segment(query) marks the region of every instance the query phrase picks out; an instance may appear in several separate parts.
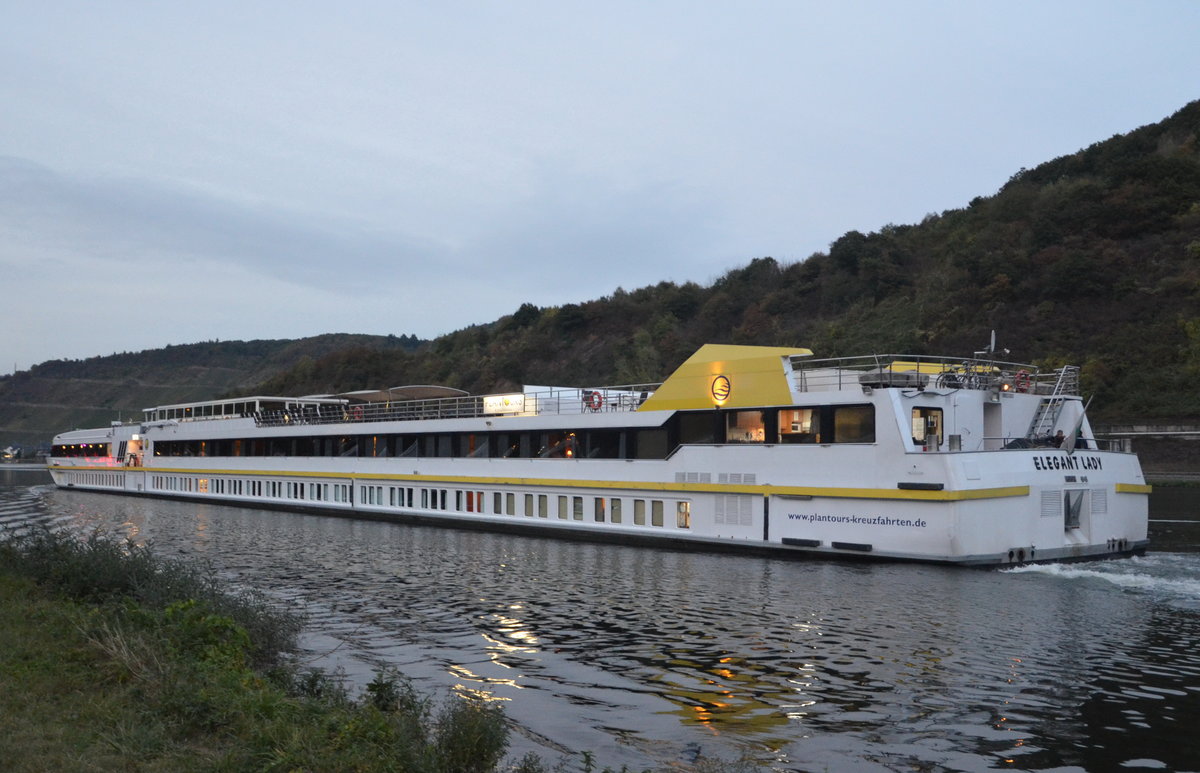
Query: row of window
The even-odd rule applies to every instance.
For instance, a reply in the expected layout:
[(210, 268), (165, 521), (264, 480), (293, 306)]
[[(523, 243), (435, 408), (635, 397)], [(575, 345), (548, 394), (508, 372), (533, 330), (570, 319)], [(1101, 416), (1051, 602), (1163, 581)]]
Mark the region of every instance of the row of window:
[(554, 458), (664, 459), (681, 444), (780, 443), (870, 443), (875, 441), (875, 416), (872, 404), (796, 408), (683, 412), (674, 415), (663, 427), (647, 429), (560, 430), (531, 432), (420, 433), (162, 441), (154, 442), (154, 456), (405, 457), (446, 458)]
[(64, 471), (59, 474), (66, 475), (66, 485), (92, 486), (118, 488), (124, 488), (124, 477), (122, 473), (70, 471)]
[[(635, 525), (665, 526), (666, 501), (655, 499), (540, 494), (493, 491), (489, 492), (466, 490), (374, 485), (363, 485), (359, 488), (361, 500), (365, 505), (443, 510), (469, 513), (496, 514), (564, 520), (621, 523), (629, 522)], [(691, 527), (691, 503), (686, 501), (673, 502), (675, 513), (675, 527), (685, 529)]]
[[(691, 527), (691, 502), (628, 497), (578, 496), (417, 487), (371, 484), (359, 484), (355, 490), (350, 484), (279, 480), (248, 480), (237, 478), (208, 478), (185, 475), (152, 475), (150, 490), (164, 492), (189, 492), (297, 501), (352, 503), (356, 493), (359, 502), (368, 506), (517, 516), (616, 524), (629, 523), (640, 526), (665, 527), (668, 505), (674, 509), (674, 528), (687, 529)], [(107, 475), (103, 473), (72, 473), (76, 475)]]
[(58, 445), (52, 446), (52, 457), (83, 457), (88, 458), (107, 457), (111, 455), (111, 444), (104, 442), (102, 443), (89, 443)]

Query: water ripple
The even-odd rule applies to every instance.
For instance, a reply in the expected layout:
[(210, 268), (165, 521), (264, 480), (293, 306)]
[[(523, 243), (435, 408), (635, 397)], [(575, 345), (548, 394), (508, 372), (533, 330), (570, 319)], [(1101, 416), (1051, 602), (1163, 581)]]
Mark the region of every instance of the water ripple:
[(920, 566), (836, 564), (677, 552), (347, 520), (212, 505), (99, 496), (40, 487), (0, 487), (0, 529), (41, 521), (79, 529), (103, 528), (163, 551), (207, 559), (230, 581), (269, 591), (282, 602), (303, 605), (309, 624), (302, 641), (307, 657), (362, 686), (376, 666), (396, 666), (428, 691), (469, 691), (503, 701), (520, 730), (513, 751), (594, 750), (608, 766), (667, 767), (704, 753), (751, 757), (779, 770), (1096, 769), (1155, 760), (1176, 769), (1200, 757), (1188, 728), (1200, 718), (1200, 554), (1167, 553), (1126, 561), (988, 572)]

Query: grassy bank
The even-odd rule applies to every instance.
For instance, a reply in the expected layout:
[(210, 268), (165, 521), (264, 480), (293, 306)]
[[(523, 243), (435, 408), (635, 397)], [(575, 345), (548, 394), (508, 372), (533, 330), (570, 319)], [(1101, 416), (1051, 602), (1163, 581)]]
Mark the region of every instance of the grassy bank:
[(260, 771), (539, 771), (548, 769), (535, 757), (505, 764), (508, 730), (502, 711), (492, 703), (455, 698), (440, 706), (417, 694), (402, 678), (380, 673), (361, 698), (353, 700), (337, 682), (318, 672), (299, 672), (286, 662), (300, 623), (255, 596), (224, 593), (209, 573), (190, 565), (158, 559), (151, 551), (97, 538), (82, 542), (44, 532), (0, 545), (0, 755), (6, 770)]

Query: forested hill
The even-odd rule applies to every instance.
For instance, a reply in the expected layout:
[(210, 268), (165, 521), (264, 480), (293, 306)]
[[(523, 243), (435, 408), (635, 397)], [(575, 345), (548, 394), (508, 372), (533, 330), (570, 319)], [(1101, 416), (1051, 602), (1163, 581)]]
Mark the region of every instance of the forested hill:
[(1200, 418), (1200, 181), (1200, 102), (1194, 102), (1167, 119), (1015, 174), (1001, 190), (911, 225), (886, 225), (873, 233), (845, 233), (825, 252), (788, 265), (760, 256), (706, 286), (665, 282), (578, 304), (541, 308), (527, 303), (495, 322), (454, 332), (427, 343), (404, 337), (326, 336), (298, 341), (208, 343), (73, 362), (51, 362), (0, 380), (0, 446), (35, 433), (44, 443), (54, 431), (132, 416), (143, 407), (234, 394), (311, 394), (434, 382), (478, 392), (509, 390), (524, 384), (617, 384), (660, 380), (704, 342), (807, 346), (819, 356), (880, 353), (969, 355), (986, 344), (993, 329), (1012, 360), (1083, 366), (1084, 392), (1095, 397), (1092, 413), (1104, 419)]
[(425, 342), (410, 336), (378, 336), (329, 334), (297, 340), (217, 341), (175, 346), (134, 353), (122, 353), (79, 360), (52, 360), (0, 379), (0, 447), (17, 444), (32, 449), (47, 442), (58, 432), (76, 427), (103, 426), (114, 420), (140, 417), (143, 407), (209, 399), (248, 388), (281, 371), (293, 369), (336, 352), (350, 352), (359, 349), (380, 352), (398, 352), (419, 347)]
[(259, 391), (296, 394), (411, 383), (443, 383), (476, 392), (509, 389), (524, 383), (609, 384), (660, 380), (704, 341), (807, 346), (819, 356), (895, 352), (967, 355), (986, 346), (993, 328), (1012, 359), (1050, 365), (1081, 364), (1085, 394), (1094, 395), (1093, 412), (1108, 418), (1200, 417), (1200, 102), (1196, 101), (1165, 120), (1018, 173), (999, 191), (913, 225), (887, 225), (872, 233), (847, 232), (828, 251), (787, 266), (767, 257), (755, 259), (706, 286), (665, 282), (584, 303), (542, 309), (529, 304), (492, 324), (468, 328), (437, 339), (429, 348), (401, 356), (343, 352), (266, 382)]

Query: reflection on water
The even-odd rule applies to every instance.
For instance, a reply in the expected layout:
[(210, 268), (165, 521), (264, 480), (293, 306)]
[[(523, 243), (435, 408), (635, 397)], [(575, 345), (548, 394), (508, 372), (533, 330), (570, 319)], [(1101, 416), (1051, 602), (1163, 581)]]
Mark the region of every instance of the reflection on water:
[(513, 751), (535, 750), (552, 760), (564, 751), (593, 750), (606, 766), (674, 766), (704, 754), (733, 758), (742, 753), (783, 770), (857, 770), (1114, 769), (1133, 759), (1169, 769), (1195, 768), (1200, 752), (1193, 729), (1200, 718), (1200, 554), (1178, 546), (1197, 545), (1200, 522), (1153, 525), (1154, 544), (1170, 547), (1133, 560), (993, 572), (924, 566), (809, 562), (613, 546), (81, 493), (26, 485), (0, 486), (0, 516), (9, 526), (42, 520), (77, 529), (99, 526), (174, 553), (204, 557), (230, 579), (303, 605), (308, 613), (307, 656), (363, 684), (377, 665), (394, 665), (428, 691), (472, 691), (500, 701), (520, 729)]

